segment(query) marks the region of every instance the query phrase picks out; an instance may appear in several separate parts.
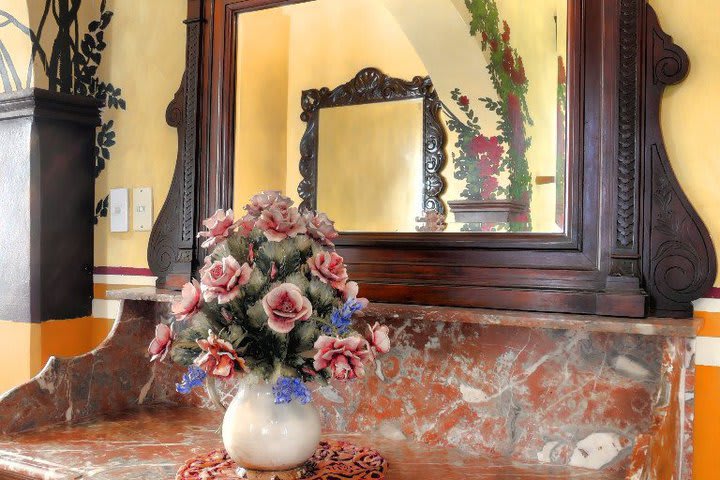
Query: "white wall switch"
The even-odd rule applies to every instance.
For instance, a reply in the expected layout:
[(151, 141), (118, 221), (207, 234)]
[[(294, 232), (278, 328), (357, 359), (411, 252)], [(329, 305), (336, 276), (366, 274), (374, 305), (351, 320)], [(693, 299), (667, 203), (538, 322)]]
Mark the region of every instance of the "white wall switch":
[(128, 212), (128, 189), (124, 188), (119, 188), (115, 189), (111, 189), (109, 201), (110, 227), (110, 232), (127, 232), (129, 227)]
[(136, 231), (150, 231), (152, 227), (153, 218), (152, 189), (149, 187), (142, 187), (133, 189), (133, 229)]

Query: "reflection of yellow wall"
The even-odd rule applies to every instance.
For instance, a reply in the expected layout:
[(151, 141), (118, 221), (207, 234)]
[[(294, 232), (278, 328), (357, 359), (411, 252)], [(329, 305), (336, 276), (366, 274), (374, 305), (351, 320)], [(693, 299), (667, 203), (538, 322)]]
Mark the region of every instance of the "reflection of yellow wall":
[(415, 231), (415, 218), (422, 213), (422, 196), (423, 152), (422, 129), (423, 107), (422, 100), (410, 100), (335, 108), (321, 109), (319, 119), (318, 178), (317, 208), (336, 221), (336, 227), (342, 231)]
[(557, 60), (558, 56), (566, 57), (567, 0), (532, 0), (532, 14), (528, 15), (528, 2), (524, 0), (497, 0), (498, 8), (501, 19), (507, 20), (511, 30), (511, 44), (522, 57), (529, 83), (527, 98), (528, 108), (534, 125), (527, 127), (527, 135), (533, 139), (527, 153), (529, 167), (533, 180), (532, 186), (533, 192), (531, 210), (534, 232), (558, 231), (555, 221), (556, 189), (555, 184), (535, 185), (533, 179), (537, 176), (555, 176), (556, 161), (558, 148), (565, 149), (557, 144)]
[[(300, 98), (302, 90), (325, 87), (333, 88), (350, 80), (364, 67), (377, 67), (390, 76), (407, 79), (420, 75), (427, 75), (427, 70), (411, 44), (391, 14), (382, 4), (380, 0), (317, 0), (310, 3), (286, 7), (291, 19), (291, 40), (288, 95), (287, 180), (286, 193), (298, 199), (296, 190), (301, 178), (298, 169), (300, 140), (305, 131), (305, 124), (298, 119), (301, 113)], [(358, 118), (358, 125), (365, 125), (365, 120)]]
[[(302, 90), (323, 87), (334, 87), (351, 79), (362, 68), (374, 65), (390, 75), (407, 79), (428, 73), (411, 45), (388, 11), (376, 0), (317, 0), (309, 3), (243, 14), (239, 19), (238, 51), (242, 54), (238, 60), (238, 101), (236, 140), (234, 206), (237, 211), (254, 192), (265, 189), (279, 189), (299, 202), (297, 187), (301, 179), (298, 168), (300, 141), (306, 126), (300, 119), (300, 98)], [(357, 118), (357, 125), (366, 125), (371, 118)], [(336, 153), (325, 151), (324, 158), (335, 158)], [(386, 188), (379, 184), (378, 191)]]
[[(409, 79), (429, 72), (442, 99), (450, 105), (449, 91), (459, 86), (472, 97), (495, 96), (485, 65), (487, 61), (476, 40), (469, 36), (467, 20), (452, 1), (423, 0), (423, 9), (398, 0), (318, 0), (309, 3), (241, 15), (240, 21), (246, 31), (252, 28), (262, 30), (264, 35), (248, 36), (240, 28), (239, 43), (239, 99), (236, 159), (236, 200), (243, 201), (256, 190), (277, 188), (278, 177), (285, 174), (284, 192), (297, 199), (299, 145), (306, 126), (299, 120), (301, 91), (309, 88), (334, 87), (351, 79), (362, 67), (375, 66), (393, 76)], [(564, 44), (556, 39), (564, 37), (562, 0), (543, 0), (536, 7), (541, 11), (530, 19), (525, 15), (518, 0), (499, 0), (501, 13), (513, 26), (513, 42), (523, 57), (530, 82), (529, 105), (535, 124), (527, 133), (534, 138), (528, 154), (532, 175), (554, 175), (556, 159), (556, 126), (557, 62), (558, 50), (564, 56)], [(534, 231), (558, 231), (555, 222), (555, 186), (551, 185), (535, 186), (532, 208)], [(457, 199), (465, 183), (454, 178), (451, 158), (442, 173), (448, 185), (444, 200)], [(496, 124), (498, 117), (473, 100), (486, 136), (497, 134)], [(286, 73), (288, 77), (286, 109), (267, 100), (269, 91), (279, 98), (283, 98), (282, 78)], [(284, 173), (274, 162), (284, 154), (277, 144), (286, 135), (286, 168)], [(287, 130), (276, 124), (281, 115), (287, 117)], [(378, 191), (391, 191), (393, 186), (378, 184)], [(286, 20), (276, 25), (280, 17), (289, 21), (290, 35), (286, 35)], [(554, 15), (558, 15), (561, 28), (556, 32)], [(452, 151), (454, 140), (451, 133), (448, 151)], [(451, 225), (450, 230), (458, 230), (460, 225)], [(321, 129), (320, 138), (328, 133)]]
[[(489, 54), (481, 50), (479, 33), (475, 39), (469, 36), (471, 18), (463, 0), (417, 0), (413, 2), (402, 0), (381, 0), (394, 15), (427, 67), (442, 101), (461, 119), (466, 118), (450, 98), (450, 91), (457, 87), (471, 99), (471, 106), (478, 117), (484, 135), (493, 136), (499, 133), (496, 123), (500, 117), (484, 108), (478, 97), (498, 98), (486, 70)], [(522, 57), (529, 81), (528, 106), (535, 126), (528, 126), (527, 135), (533, 138), (527, 154), (531, 176), (554, 176), (557, 153), (556, 137), (557, 91), (557, 57), (566, 55), (564, 40), (566, 36), (566, 0), (532, 0), (532, 14), (528, 15), (528, 0), (496, 0), (501, 21), (506, 19), (511, 29), (511, 43)], [(555, 184), (533, 185), (532, 212), (533, 232), (558, 231), (555, 221)], [(453, 164), (449, 161), (442, 173), (449, 184), (444, 197), (449, 200), (458, 199), (465, 185), (453, 177)], [(454, 146), (455, 134), (450, 132), (449, 153), (457, 150)], [(507, 185), (507, 175), (501, 175), (501, 185)], [(448, 230), (456, 230), (461, 226), (450, 224)]]
[(238, 63), (236, 101), (239, 106), (236, 110), (235, 152), (235, 164), (252, 168), (236, 168), (234, 174), (234, 195), (233, 204), (238, 211), (255, 193), (264, 190), (285, 190), (287, 155), (287, 122), (289, 32), (290, 20), (281, 9), (270, 9), (238, 16)]

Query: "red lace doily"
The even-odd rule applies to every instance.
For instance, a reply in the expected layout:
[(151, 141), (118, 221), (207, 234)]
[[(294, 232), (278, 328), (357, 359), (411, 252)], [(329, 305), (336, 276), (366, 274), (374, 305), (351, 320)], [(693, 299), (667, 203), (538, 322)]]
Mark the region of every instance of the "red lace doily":
[[(331, 442), (320, 442), (316, 452), (306, 464), (298, 470), (294, 478), (306, 480), (332, 480), (343, 479), (356, 480), (384, 479), (388, 468), (387, 461), (375, 450), (356, 446), (346, 442)], [(187, 461), (183, 467), (177, 472), (176, 480), (235, 480), (239, 478), (236, 472), (238, 466), (222, 449), (198, 456)], [(267, 473), (268, 480), (272, 479), (275, 474)]]

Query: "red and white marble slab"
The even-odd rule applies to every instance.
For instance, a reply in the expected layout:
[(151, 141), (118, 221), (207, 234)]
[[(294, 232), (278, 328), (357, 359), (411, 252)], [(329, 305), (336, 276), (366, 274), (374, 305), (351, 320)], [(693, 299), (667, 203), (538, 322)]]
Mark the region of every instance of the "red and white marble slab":
[[(219, 413), (196, 408), (148, 408), (85, 424), (50, 427), (2, 438), (0, 442), (0, 478), (3, 471), (29, 478), (41, 478), (66, 480), (84, 478), (99, 480), (131, 479), (138, 480), (172, 479), (186, 461), (221, 447), (221, 440), (214, 426), (220, 421)], [(370, 435), (325, 433), (324, 440), (343, 441), (362, 446), (367, 445), (378, 451), (388, 462), (386, 480), (417, 480), (424, 479), (464, 480), (468, 479), (497, 480), (584, 480), (622, 480), (622, 475), (616, 472), (603, 472), (574, 468), (523, 464), (503, 459), (490, 459), (447, 448), (430, 447), (419, 443)], [(29, 457), (39, 468), (30, 467), (26, 462)]]
[[(375, 305), (368, 310), (366, 321), (380, 321), (391, 327), (393, 348), (362, 382), (315, 387), (314, 394), (327, 430), (355, 433), (455, 452), (497, 465), (509, 463), (595, 469), (595, 474), (632, 478), (656, 468), (674, 469), (676, 479), (691, 479), (693, 363), (692, 338), (698, 323), (631, 319), (624, 328), (617, 319), (599, 318), (597, 325), (577, 316), (548, 319), (548, 314), (505, 312), (498, 314), (468, 309)], [(9, 434), (52, 424), (68, 424), (148, 405), (212, 407), (199, 393), (186, 397), (173, 392), (182, 370), (166, 364), (149, 365), (146, 350), (156, 323), (167, 316), (174, 293), (145, 290), (126, 291), (121, 313), (111, 337), (95, 351), (75, 359), (54, 359), (36, 379), (0, 397), (0, 433)], [(236, 385), (224, 386), (228, 399)]]

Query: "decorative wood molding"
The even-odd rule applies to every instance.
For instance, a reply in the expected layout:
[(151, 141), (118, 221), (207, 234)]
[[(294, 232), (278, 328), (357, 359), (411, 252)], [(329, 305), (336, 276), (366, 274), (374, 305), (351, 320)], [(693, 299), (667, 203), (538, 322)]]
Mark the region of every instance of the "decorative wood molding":
[(389, 77), (378, 69), (370, 67), (362, 70), (350, 81), (331, 90), (327, 87), (303, 91), (301, 98), (302, 113), (301, 118), (307, 125), (300, 144), (301, 157), (299, 167), (302, 179), (298, 187), (298, 193), (302, 201), (300, 205), (301, 210), (316, 210), (319, 119), (319, 109), (326, 108), (415, 99), (423, 99), (423, 211), (434, 211), (444, 215), (446, 208), (440, 197), (445, 188), (445, 182), (440, 173), (445, 164), (445, 153), (446, 133), (440, 118), (441, 103), (429, 77), (416, 76), (410, 81)]
[(618, 152), (617, 175), (616, 236), (615, 250), (635, 252), (636, 242), (637, 195), (638, 147), (637, 137), (639, 118), (639, 99), (637, 94), (640, 74), (638, 23), (640, 19), (638, 14), (641, 1), (637, 0), (620, 0), (620, 23), (619, 67), (618, 80), (619, 85), (618, 106)]
[(692, 314), (692, 300), (699, 298), (712, 287), (717, 269), (715, 252), (708, 231), (683, 192), (674, 174), (663, 142), (660, 124), (660, 103), (665, 87), (680, 82), (688, 74), (689, 60), (686, 54), (661, 28), (654, 10), (648, 4), (646, 8), (645, 49), (646, 60), (644, 84), (645, 100), (645, 121), (643, 161), (645, 166), (645, 203), (647, 210), (643, 264), (645, 287), (650, 297), (649, 310), (656, 315), (684, 317)]
[(179, 287), (189, 279), (192, 273), (193, 255), (195, 244), (195, 213), (197, 197), (196, 192), (198, 111), (198, 96), (200, 65), (201, 17), (185, 21), (187, 28), (186, 69), (179, 88), (166, 111), (166, 123), (178, 130), (178, 154), (176, 165), (167, 199), (157, 218), (150, 237), (148, 249), (148, 263), (154, 274), (158, 276), (157, 285), (161, 287)]
[(31, 88), (7, 93), (0, 94), (0, 121), (13, 118), (28, 117), (43, 118), (96, 127), (99, 123), (101, 102), (91, 97), (79, 95), (61, 93), (37, 88)]

